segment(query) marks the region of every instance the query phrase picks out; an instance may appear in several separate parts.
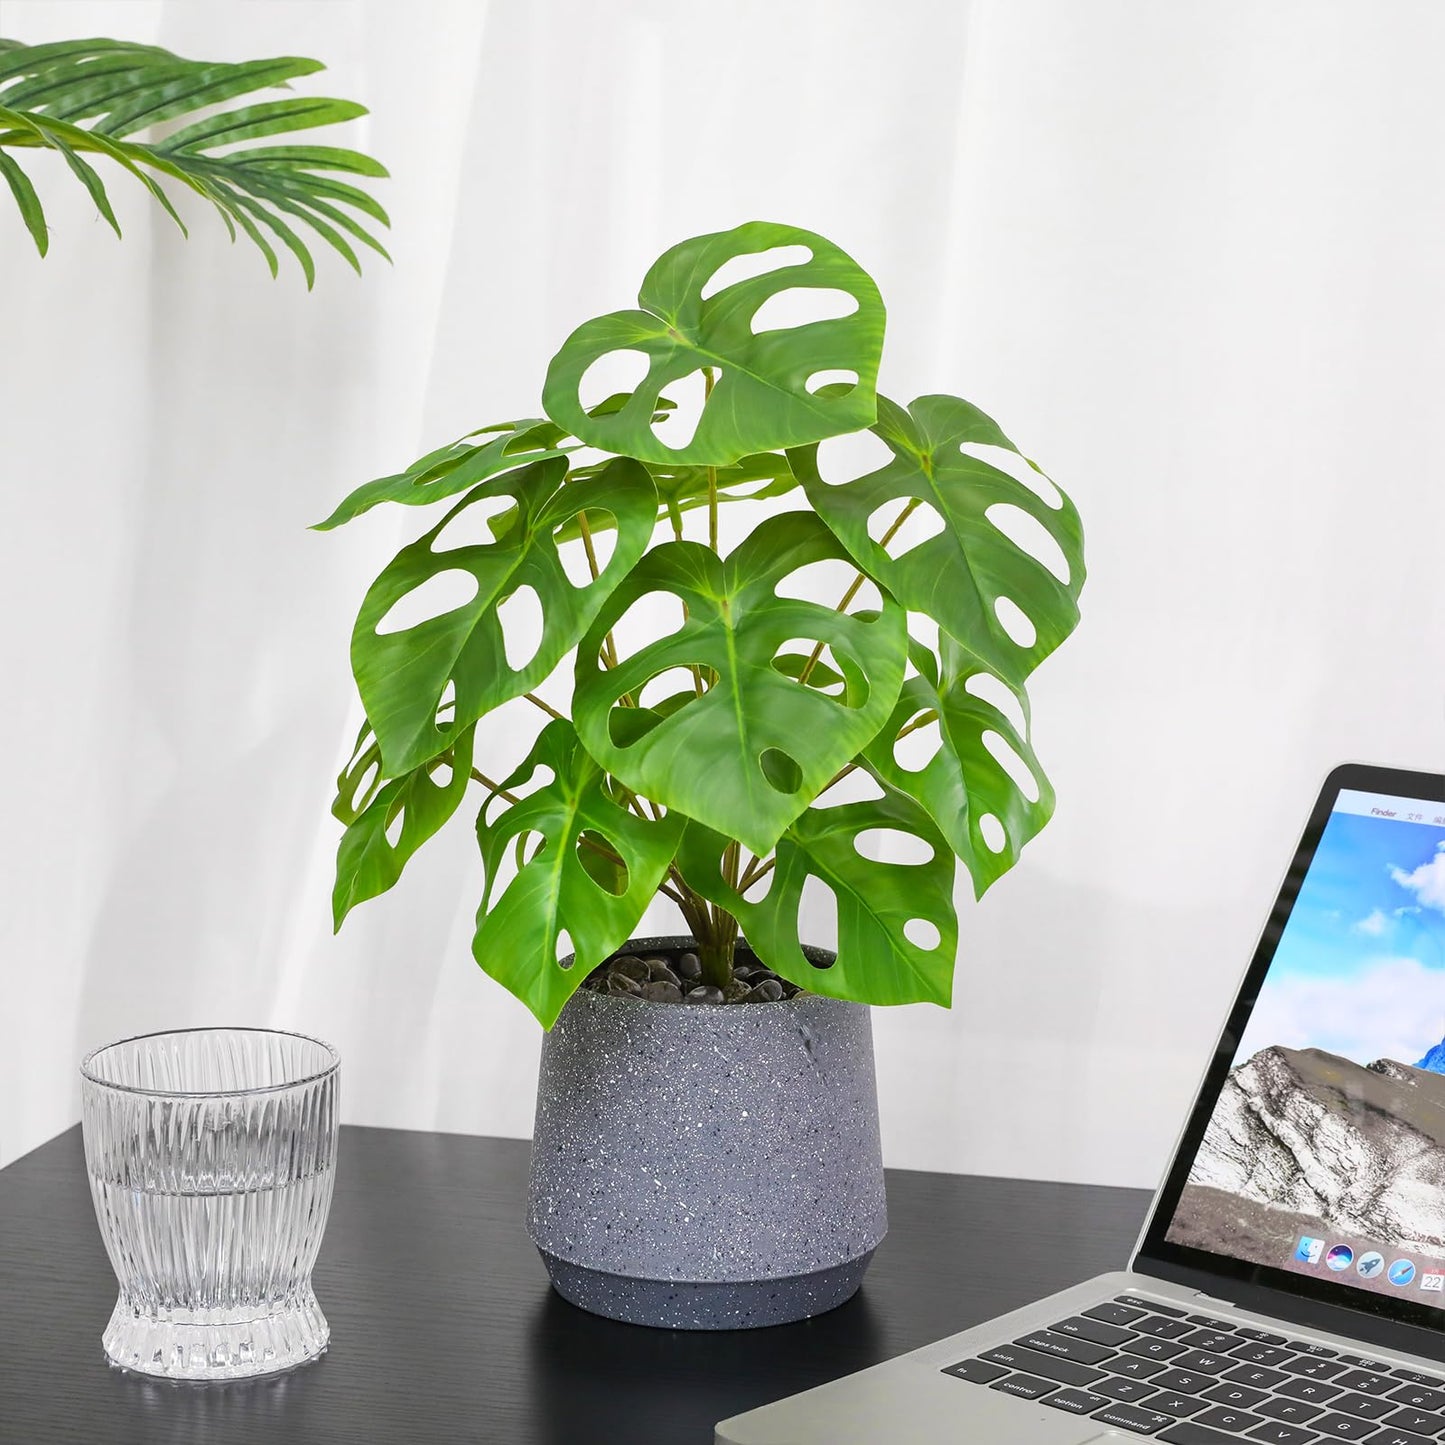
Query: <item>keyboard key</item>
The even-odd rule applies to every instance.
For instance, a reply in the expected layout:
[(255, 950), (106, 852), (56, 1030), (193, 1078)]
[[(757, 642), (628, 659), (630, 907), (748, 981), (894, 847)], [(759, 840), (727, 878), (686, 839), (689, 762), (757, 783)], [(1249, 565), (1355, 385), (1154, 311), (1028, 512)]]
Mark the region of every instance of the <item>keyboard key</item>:
[(1127, 1402), (1136, 1402), (1156, 1393), (1156, 1387), (1150, 1382), (1115, 1376), (1110, 1376), (1098, 1381), (1094, 1388), (1097, 1392), (1116, 1400)]
[(1311, 1421), (1311, 1428), (1331, 1440), (1359, 1441), (1368, 1439), (1378, 1428), (1376, 1422), (1345, 1415), (1329, 1414)]
[(1058, 1388), (1056, 1382), (1021, 1374), (1013, 1374), (990, 1384), (988, 1388), (1028, 1399), (1036, 1399)]
[(1277, 1370), (1263, 1367), (1244, 1365), (1227, 1372), (1224, 1378), (1254, 1388), (1265, 1390), (1273, 1388), (1289, 1377)]
[(1186, 1316), (1190, 1323), (1220, 1331), (1234, 1332), (1235, 1327), (1231, 1322), (1203, 1315), (1197, 1314)]
[(1206, 1402), (1189, 1395), (1183, 1395), (1161, 1391), (1140, 1402), (1143, 1408), (1176, 1417), (1188, 1416), (1204, 1408)]
[(1058, 1322), (1049, 1327), (1050, 1332), (1083, 1339), (1116, 1348), (1132, 1337), (1131, 1331), (1097, 1320), (1079, 1316)]
[(1015, 1345), (1032, 1349), (1049, 1355), (1087, 1365), (1094, 1365), (1112, 1355), (1114, 1351), (1108, 1347), (1085, 1340), (1054, 1334), (1048, 1331), (1038, 1331), (1015, 1341)]
[(1345, 1394), (1330, 1402), (1332, 1411), (1352, 1414), (1364, 1419), (1376, 1421), (1393, 1412), (1397, 1407), (1396, 1402), (1362, 1394)]
[(1272, 1445), (1313, 1445), (1317, 1438), (1312, 1431), (1292, 1425), (1270, 1421), (1250, 1431), (1245, 1438), (1268, 1442)]
[(1346, 1368), (1340, 1361), (1308, 1356), (1302, 1356), (1286, 1362), (1280, 1367), (1289, 1373), (1312, 1379), (1327, 1380), (1342, 1373)]
[(1250, 1327), (1236, 1326), (1235, 1333), (1244, 1338), (1268, 1345), (1283, 1345), (1286, 1337)]
[(1240, 1409), (1221, 1407), (1214, 1407), (1194, 1418), (1201, 1425), (1241, 1433), (1252, 1427), (1263, 1423), (1261, 1416)]
[(1399, 1431), (1407, 1431), (1426, 1436), (1434, 1436), (1445, 1423), (1439, 1416), (1410, 1409), (1404, 1409), (1384, 1418), (1381, 1424)]
[(1129, 1295), (1116, 1297), (1116, 1303), (1141, 1310), (1182, 1319), (1186, 1317), (1186, 1311), (1151, 1300)]
[(1388, 1373), (1390, 1368), (1386, 1363), (1370, 1358), (1346, 1354), (1342, 1354), (1337, 1357), (1347, 1365), (1358, 1368), (1384, 1373)]
[(1158, 1434), (1156, 1438), (1170, 1445), (1239, 1445), (1240, 1437), (1234, 1433), (1226, 1434), (1193, 1421), (1182, 1421)]
[(1177, 1368), (1215, 1375), (1222, 1374), (1238, 1362), (1232, 1357), (1200, 1351), (1192, 1351), (1176, 1358), (1174, 1363)]
[(1075, 1389), (1063, 1389), (1043, 1398), (1039, 1403), (1074, 1414), (1087, 1414), (1110, 1403), (1105, 1397)]
[(1135, 1322), (1132, 1328), (1140, 1334), (1162, 1338), (1175, 1338), (1192, 1333), (1192, 1328), (1186, 1321), (1158, 1316), (1150, 1316)]
[(1284, 1396), (1317, 1404), (1323, 1404), (1335, 1398), (1340, 1392), (1338, 1388), (1325, 1382), (1308, 1379), (1293, 1379), (1279, 1386), (1279, 1393)]
[(1249, 1342), (1232, 1352), (1234, 1358), (1241, 1361), (1271, 1367), (1275, 1367), (1295, 1358), (1290, 1352), (1258, 1342)]
[(1391, 1398), (1420, 1411), (1439, 1411), (1445, 1408), (1445, 1392), (1416, 1384), (1407, 1384), (1391, 1392)]
[(1266, 1400), (1257, 1406), (1259, 1413), (1273, 1419), (1302, 1424), (1323, 1413), (1320, 1406), (1284, 1397), (1277, 1396)]
[(1151, 1383), (1157, 1388), (1177, 1392), (1193, 1394), (1200, 1393), (1216, 1382), (1214, 1376), (1171, 1368), (1153, 1378)]
[(1392, 1370), (1392, 1374), (1397, 1378), (1412, 1383), (1438, 1389), (1445, 1389), (1445, 1380), (1404, 1368)]
[(988, 1384), (1008, 1373), (1008, 1368), (978, 1359), (969, 1359), (945, 1368), (942, 1372), (975, 1383)]
[(1218, 1353), (1230, 1350), (1240, 1343), (1238, 1337), (1232, 1334), (1210, 1329), (1197, 1329), (1191, 1334), (1179, 1337), (1181, 1342), (1195, 1349)]
[(1224, 1405), (1243, 1409), (1252, 1407), (1265, 1398), (1266, 1392), (1225, 1381), (1216, 1383), (1204, 1393), (1204, 1398)]
[(1321, 1358), (1333, 1359), (1337, 1357), (1337, 1351), (1324, 1346), (1301, 1340), (1288, 1340), (1287, 1347), (1298, 1352)]
[(1117, 1325), (1126, 1325), (1146, 1314), (1146, 1309), (1139, 1306), (1129, 1306), (1116, 1303), (1105, 1303), (1082, 1312), (1086, 1317)]
[(1186, 1347), (1173, 1341), (1143, 1336), (1130, 1341), (1121, 1347), (1123, 1351), (1139, 1357), (1163, 1360), (1170, 1360), (1186, 1352)]
[(984, 1361), (1005, 1366), (1009, 1369), (1052, 1380), (1059, 1384), (1080, 1388), (1092, 1386), (1101, 1376), (1102, 1372), (1093, 1368), (1012, 1345), (1005, 1345), (982, 1353), (981, 1357)]
[(1387, 1428), (1379, 1433), (1369, 1437), (1370, 1445), (1431, 1445), (1431, 1441), (1425, 1437), (1412, 1432)]
[(1126, 1404), (1113, 1404), (1097, 1412), (1091, 1417), (1106, 1424), (1141, 1434), (1152, 1434), (1173, 1422), (1172, 1417)]
[(1338, 1376), (1334, 1381), (1337, 1386), (1372, 1396), (1382, 1396), (1390, 1394), (1397, 1388), (1397, 1383), (1392, 1377), (1357, 1369)]
[(1126, 1376), (1137, 1379), (1147, 1379), (1168, 1368), (1166, 1362), (1121, 1354), (1103, 1363), (1102, 1368), (1113, 1374)]

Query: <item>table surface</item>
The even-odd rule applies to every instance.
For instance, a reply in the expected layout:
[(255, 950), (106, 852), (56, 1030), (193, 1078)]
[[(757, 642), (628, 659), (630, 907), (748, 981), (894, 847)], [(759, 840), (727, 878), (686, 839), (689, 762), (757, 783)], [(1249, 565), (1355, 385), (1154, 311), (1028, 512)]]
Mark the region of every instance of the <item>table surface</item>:
[(619, 1324), (585, 1314), (554, 1295), (522, 1225), (528, 1142), (354, 1127), (342, 1129), (336, 1193), (313, 1283), (333, 1331), (328, 1353), (286, 1376), (216, 1385), (175, 1385), (145, 1380), (106, 1366), (99, 1339), (115, 1298), (114, 1280), (94, 1221), (78, 1125), (0, 1172), (0, 1442), (33, 1445), (104, 1441), (111, 1445), (352, 1445), (495, 1441), (515, 1445), (710, 1445), (715, 1421), (905, 1352), (1125, 1262), (1148, 1201), (1142, 1191), (889, 1170), (890, 1229), (859, 1295), (837, 1311), (799, 1324), (730, 1333), (671, 1332)]

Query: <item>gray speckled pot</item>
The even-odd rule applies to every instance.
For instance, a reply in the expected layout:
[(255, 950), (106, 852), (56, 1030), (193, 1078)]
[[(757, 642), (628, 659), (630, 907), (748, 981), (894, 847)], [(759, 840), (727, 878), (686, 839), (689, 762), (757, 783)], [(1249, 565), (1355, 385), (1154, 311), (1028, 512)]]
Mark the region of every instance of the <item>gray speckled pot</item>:
[[(687, 1007), (580, 992), (573, 996), (543, 1044), (531, 1169), (527, 1226), (559, 1294), (589, 1311), (633, 1323), (687, 1329), (745, 1328), (782, 1323), (820, 1314), (853, 1296), (887, 1227), (870, 1017), (866, 1006), (807, 995), (774, 1003)], [(634, 939), (627, 952), (690, 947), (688, 938)]]

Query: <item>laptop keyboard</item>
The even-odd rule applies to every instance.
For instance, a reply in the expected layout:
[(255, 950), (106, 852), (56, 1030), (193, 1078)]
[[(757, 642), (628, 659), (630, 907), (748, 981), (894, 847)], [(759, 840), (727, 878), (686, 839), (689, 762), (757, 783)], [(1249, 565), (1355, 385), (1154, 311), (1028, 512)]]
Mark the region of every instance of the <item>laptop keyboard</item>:
[(1327, 1445), (1336, 1441), (1365, 1441), (1372, 1445), (1428, 1445), (1445, 1440), (1445, 1379), (1393, 1367), (1382, 1362), (1127, 1295), (946, 1368), (950, 1376), (1173, 1445), (1229, 1445), (1240, 1440), (1278, 1445)]

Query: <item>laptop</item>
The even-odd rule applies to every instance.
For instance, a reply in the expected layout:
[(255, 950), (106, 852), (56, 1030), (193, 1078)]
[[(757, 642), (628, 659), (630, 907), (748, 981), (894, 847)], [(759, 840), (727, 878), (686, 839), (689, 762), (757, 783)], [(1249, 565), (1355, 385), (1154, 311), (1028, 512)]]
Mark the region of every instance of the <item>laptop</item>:
[(1416, 1445), (1445, 1441), (1445, 775), (1349, 764), (1330, 773), (1317, 800), (1128, 1266), (893, 1360), (717, 1425), (718, 1445), (1112, 1445), (1144, 1438), (1170, 1445), (1328, 1445), (1337, 1441)]

